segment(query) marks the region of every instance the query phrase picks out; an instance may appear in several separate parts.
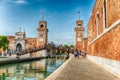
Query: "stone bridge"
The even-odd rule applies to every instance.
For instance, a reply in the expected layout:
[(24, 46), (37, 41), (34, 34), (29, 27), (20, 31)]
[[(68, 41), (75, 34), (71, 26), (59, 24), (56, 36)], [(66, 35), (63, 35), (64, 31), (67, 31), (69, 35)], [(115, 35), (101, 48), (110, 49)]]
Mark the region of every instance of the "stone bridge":
[[(66, 47), (66, 48), (62, 46), (51, 46), (49, 43), (48, 45), (36, 47), (26, 49), (21, 51), (22, 52), (16, 53), (16, 55), (21, 56), (27, 55), (28, 56), (35, 56), (33, 55), (40, 56), (41, 55), (43, 57), (50, 57), (50, 53), (61, 54), (63, 54), (61, 53), (69, 55), (69, 53), (73, 53), (74, 51), (73, 47)], [(49, 54), (48, 55), (48, 53), (49, 53)]]

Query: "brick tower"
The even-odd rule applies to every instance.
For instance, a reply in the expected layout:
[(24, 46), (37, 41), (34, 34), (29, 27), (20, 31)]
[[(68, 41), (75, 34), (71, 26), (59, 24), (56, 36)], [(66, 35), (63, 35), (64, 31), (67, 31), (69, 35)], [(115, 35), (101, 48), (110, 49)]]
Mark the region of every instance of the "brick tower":
[(79, 50), (84, 50), (84, 43), (83, 45), (84, 37), (84, 33), (83, 20), (77, 20), (76, 23), (76, 27), (74, 28), (75, 34), (75, 40), (76, 48)]
[(37, 46), (38, 46), (42, 47), (47, 44), (48, 40), (48, 32), (47, 25), (47, 21), (41, 20), (43, 21), (39, 21), (39, 27), (37, 29), (38, 33), (37, 42)]

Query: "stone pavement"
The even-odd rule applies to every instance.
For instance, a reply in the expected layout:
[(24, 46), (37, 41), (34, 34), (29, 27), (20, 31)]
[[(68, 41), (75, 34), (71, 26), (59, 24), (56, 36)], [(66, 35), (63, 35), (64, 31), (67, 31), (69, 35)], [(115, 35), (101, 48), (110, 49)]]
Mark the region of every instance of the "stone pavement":
[(56, 78), (55, 80), (120, 80), (120, 78), (119, 78), (115, 76), (109, 72), (100, 67), (88, 59), (87, 58), (83, 58), (77, 59), (73, 57), (72, 58), (65, 67)]

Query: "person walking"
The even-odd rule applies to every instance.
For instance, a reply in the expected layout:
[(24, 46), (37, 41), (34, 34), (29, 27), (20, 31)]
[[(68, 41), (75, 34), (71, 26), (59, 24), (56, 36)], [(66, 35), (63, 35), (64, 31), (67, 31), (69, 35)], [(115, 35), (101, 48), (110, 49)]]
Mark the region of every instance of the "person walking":
[(79, 52), (76, 48), (76, 52), (77, 56), (76, 56), (79, 60)]
[(77, 55), (77, 49), (74, 49), (74, 56), (76, 59)]
[(86, 50), (84, 53), (84, 54), (86, 58), (87, 53)]
[(81, 51), (82, 50), (78, 51), (78, 60), (81, 55)]

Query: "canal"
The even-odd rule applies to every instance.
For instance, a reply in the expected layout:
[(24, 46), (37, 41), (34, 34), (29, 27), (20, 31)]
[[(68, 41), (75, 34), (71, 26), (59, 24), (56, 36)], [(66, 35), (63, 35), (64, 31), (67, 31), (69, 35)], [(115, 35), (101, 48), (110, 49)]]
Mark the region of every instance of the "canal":
[(48, 76), (60, 66), (67, 60), (63, 57), (57, 57), (55, 58), (41, 59), (36, 61), (26, 62), (19, 63), (6, 65), (0, 66), (0, 80), (43, 80)]

